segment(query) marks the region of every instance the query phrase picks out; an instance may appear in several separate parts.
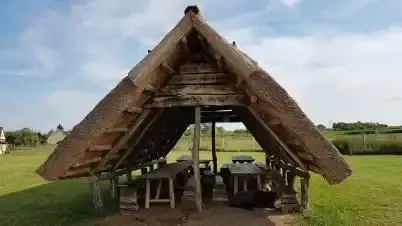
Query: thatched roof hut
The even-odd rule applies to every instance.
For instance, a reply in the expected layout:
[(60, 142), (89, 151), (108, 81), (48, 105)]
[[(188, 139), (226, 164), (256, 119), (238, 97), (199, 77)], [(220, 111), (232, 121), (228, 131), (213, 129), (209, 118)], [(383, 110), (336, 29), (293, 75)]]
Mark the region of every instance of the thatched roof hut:
[[(313, 123), (303, 112), (293, 98), (265, 71), (252, 59), (226, 40), (207, 23), (195, 8), (186, 11), (185, 15), (178, 23), (144, 59), (138, 63), (118, 85), (96, 105), (94, 109), (78, 124), (72, 130), (37, 171), (43, 178), (50, 180), (83, 177), (104, 172), (114, 172), (126, 169), (136, 169), (142, 164), (167, 155), (179, 139), (189, 124), (194, 123), (194, 116), (191, 109), (195, 106), (203, 106), (202, 122), (226, 120), (242, 121), (267, 153), (276, 156), (285, 162), (305, 171), (313, 171), (321, 175), (331, 184), (339, 183), (351, 175), (352, 170), (339, 152), (319, 131)], [(229, 115), (225, 113), (222, 109), (231, 110)]]

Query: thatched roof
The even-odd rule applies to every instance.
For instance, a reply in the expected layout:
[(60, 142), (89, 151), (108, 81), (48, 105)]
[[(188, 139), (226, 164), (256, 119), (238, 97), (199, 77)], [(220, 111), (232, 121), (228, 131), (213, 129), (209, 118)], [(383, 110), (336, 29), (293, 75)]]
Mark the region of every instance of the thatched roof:
[[(86, 176), (128, 168), (135, 169), (145, 163), (167, 155), (187, 128), (194, 121), (192, 107), (203, 106), (203, 121), (226, 119), (242, 121), (267, 153), (278, 157), (283, 161), (306, 171), (311, 170), (322, 175), (331, 184), (339, 183), (351, 175), (352, 170), (339, 152), (322, 134), (303, 112), (298, 105), (278, 83), (253, 60), (231, 43), (228, 42), (206, 23), (197, 10), (187, 10), (184, 17), (179, 22), (143, 60), (139, 62), (117, 86), (105, 97), (97, 105), (65, 138), (37, 171), (44, 179), (53, 180)], [(223, 112), (215, 113), (221, 109), (230, 109), (232, 115)]]

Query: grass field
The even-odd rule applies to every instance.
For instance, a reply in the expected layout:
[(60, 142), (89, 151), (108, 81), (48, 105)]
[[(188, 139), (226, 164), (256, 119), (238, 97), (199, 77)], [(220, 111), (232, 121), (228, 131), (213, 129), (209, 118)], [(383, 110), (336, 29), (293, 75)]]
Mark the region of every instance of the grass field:
[[(352, 165), (355, 171), (352, 177), (340, 185), (330, 187), (320, 176), (312, 176), (311, 209), (307, 215), (301, 217), (305, 225), (402, 225), (402, 182), (399, 178), (402, 173), (402, 157), (394, 156), (354, 156), (345, 158)], [(87, 180), (72, 180), (47, 183), (33, 172), (45, 159), (47, 155), (51, 152), (51, 148), (36, 149), (21, 151), (14, 151), (11, 155), (0, 156), (0, 225), (80, 225), (92, 221), (97, 217), (93, 211)], [(219, 164), (230, 161), (231, 152), (219, 152), (218, 156)], [(168, 160), (172, 161), (181, 154), (191, 154), (187, 151), (174, 151), (169, 154)], [(259, 161), (263, 161), (264, 153), (253, 152), (247, 154), (252, 155)], [(115, 210), (109, 204), (105, 214), (112, 214)], [(210, 152), (201, 152), (201, 158), (210, 157)], [(106, 183), (104, 189), (106, 193)]]

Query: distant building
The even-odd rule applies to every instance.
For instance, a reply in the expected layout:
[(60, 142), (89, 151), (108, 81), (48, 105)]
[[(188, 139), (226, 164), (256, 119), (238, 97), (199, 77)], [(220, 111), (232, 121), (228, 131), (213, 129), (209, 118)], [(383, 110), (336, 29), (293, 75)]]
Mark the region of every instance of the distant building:
[(7, 144), (5, 135), (3, 127), (0, 127), (0, 155), (5, 154), (7, 150)]
[(64, 131), (58, 128), (56, 130), (52, 130), (50, 133), (48, 138), (47, 141), (48, 144), (56, 144), (65, 138), (66, 135)]

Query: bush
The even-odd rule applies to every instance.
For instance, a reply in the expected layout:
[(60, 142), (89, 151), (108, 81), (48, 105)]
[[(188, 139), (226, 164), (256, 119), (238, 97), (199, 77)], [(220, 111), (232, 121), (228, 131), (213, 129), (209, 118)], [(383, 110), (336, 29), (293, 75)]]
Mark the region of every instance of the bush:
[(363, 140), (355, 138), (344, 138), (342, 139), (333, 140), (332, 142), (334, 145), (340, 152), (342, 154), (351, 155), (349, 154), (360, 155), (387, 155), (391, 154), (398, 155), (402, 155), (402, 140), (371, 140), (366, 142), (366, 148), (365, 150)]

